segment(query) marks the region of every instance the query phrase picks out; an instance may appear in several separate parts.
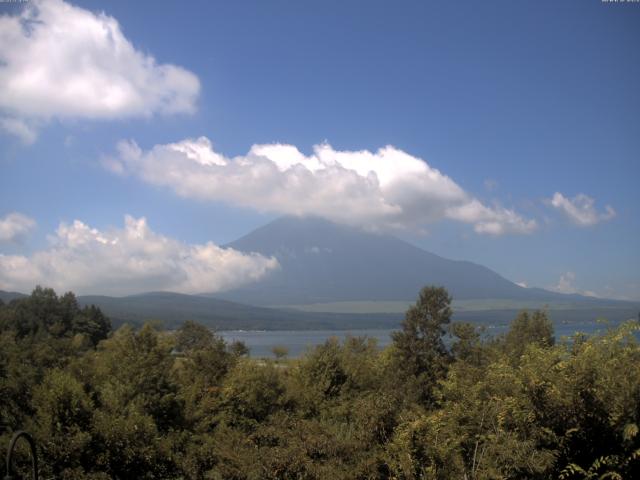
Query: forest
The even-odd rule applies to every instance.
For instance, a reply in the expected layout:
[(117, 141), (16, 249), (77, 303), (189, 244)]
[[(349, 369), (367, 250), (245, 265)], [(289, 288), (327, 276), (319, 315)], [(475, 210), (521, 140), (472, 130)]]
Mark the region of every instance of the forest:
[[(96, 307), (80, 307), (73, 292), (59, 296), (51, 289), (37, 287), (28, 297), (0, 305), (0, 443), (4, 449), (15, 430), (30, 431), (37, 443), (41, 479), (372, 479), (640, 479), (640, 347), (637, 340), (638, 322), (633, 319), (614, 328), (604, 324), (600, 334), (556, 338), (546, 311), (520, 312), (505, 335), (491, 337), (472, 324), (451, 322), (451, 296), (441, 287), (423, 287), (388, 348), (380, 349), (372, 339), (352, 337), (342, 342), (332, 339), (297, 358), (287, 358), (284, 350), (267, 359), (250, 358), (243, 343), (228, 344), (206, 327), (186, 320), (178, 330), (168, 331), (152, 321), (141, 327), (123, 326), (113, 332), (109, 319)], [(28, 451), (20, 448), (17, 469), (28, 473)]]

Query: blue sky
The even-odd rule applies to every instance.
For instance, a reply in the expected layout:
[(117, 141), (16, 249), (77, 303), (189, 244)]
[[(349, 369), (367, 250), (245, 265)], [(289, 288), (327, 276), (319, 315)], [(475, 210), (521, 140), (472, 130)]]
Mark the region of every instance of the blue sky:
[[(137, 224), (152, 245), (156, 242), (172, 269), (151, 265), (156, 277), (142, 276), (131, 290), (155, 287), (195, 292), (205, 284), (241, 283), (269, 271), (268, 259), (235, 258), (223, 265), (245, 273), (242, 277), (221, 276), (220, 250), (206, 251), (211, 272), (193, 274), (193, 265), (175, 265), (207, 244), (214, 249), (283, 214), (301, 211), (396, 234), (439, 255), (482, 263), (514, 281), (564, 291), (592, 292), (600, 296), (640, 299), (640, 86), (640, 4), (587, 1), (392, 2), (99, 2), (0, 4), (0, 87), (0, 105), (0, 221), (5, 221), (5, 236), (0, 222), (0, 288), (20, 287), (35, 279), (62, 286), (93, 285), (93, 293), (112, 292), (120, 274), (141, 274), (116, 257), (114, 270), (93, 272), (79, 264), (89, 259), (152, 254), (122, 240)], [(252, 145), (293, 145), (302, 155), (303, 178), (317, 197), (308, 203), (291, 184), (292, 172), (250, 186), (243, 194), (223, 188), (235, 156), (257, 168), (265, 162), (282, 170), (283, 149), (257, 154)], [(227, 167), (213, 173), (199, 163), (193, 177), (171, 178), (170, 170), (188, 164), (169, 145), (206, 136)], [(363, 170), (368, 158), (349, 154), (363, 149), (372, 152), (372, 162), (396, 162), (388, 184), (376, 168), (380, 188), (366, 191), (382, 206), (367, 210), (349, 189), (366, 188), (362, 175), (352, 180), (348, 169)], [(94, 47), (85, 39), (38, 32), (36, 28), (68, 29), (85, 22), (90, 25), (110, 24), (135, 51), (127, 57), (114, 53), (119, 37)], [(81, 101), (62, 94), (68, 90), (118, 80), (133, 90), (127, 104)], [(313, 171), (314, 146), (330, 144), (329, 158), (344, 158), (340, 172), (326, 178)], [(38, 21), (31, 35), (11, 29), (20, 13)], [(116, 243), (127, 248), (82, 252), (82, 248)], [(68, 283), (56, 269), (61, 256), (70, 266)], [(55, 52), (39, 59), (38, 38)], [(123, 160), (122, 141), (139, 152)], [(333, 185), (347, 178), (356, 182), (336, 192)], [(91, 238), (80, 247), (74, 242), (80, 230)], [(422, 182), (437, 170), (441, 176), (431, 183)], [(176, 68), (171, 77), (161, 68), (166, 64)], [(377, 151), (387, 146), (393, 147), (385, 157)], [(139, 58), (155, 58), (153, 68)], [(401, 151), (411, 159), (398, 160)], [(66, 233), (56, 232), (62, 222)]]

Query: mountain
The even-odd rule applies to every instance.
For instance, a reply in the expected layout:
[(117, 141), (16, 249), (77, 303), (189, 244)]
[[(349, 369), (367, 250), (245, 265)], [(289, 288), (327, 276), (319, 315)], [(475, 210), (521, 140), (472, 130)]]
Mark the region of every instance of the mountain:
[(15, 299), (26, 297), (26, 295), (22, 293), (4, 291), (0, 290), (0, 301), (5, 302), (3, 303), (8, 303)]
[(227, 245), (242, 252), (256, 252), (277, 258), (282, 268), (257, 283), (215, 296), (256, 305), (292, 305), (356, 301), (414, 301), (420, 289), (426, 285), (441, 285), (447, 288), (455, 300), (483, 299), (496, 299), (516, 301), (594, 303), (593, 299), (577, 295), (565, 295), (540, 289), (520, 287), (486, 267), (467, 261), (450, 260), (426, 251), (390, 235), (375, 234), (316, 218), (283, 217), (270, 223)]

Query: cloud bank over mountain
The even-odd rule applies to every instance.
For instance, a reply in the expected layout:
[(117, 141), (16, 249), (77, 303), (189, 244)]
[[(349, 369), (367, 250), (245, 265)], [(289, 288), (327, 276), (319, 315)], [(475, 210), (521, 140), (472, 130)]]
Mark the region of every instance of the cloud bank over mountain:
[(275, 258), (249, 253), (242, 253), (229, 248), (222, 248), (211, 243), (190, 245), (159, 234), (150, 229), (145, 218), (126, 216), (124, 228), (101, 231), (76, 220), (71, 224), (61, 224), (54, 235), (50, 237), (51, 244), (48, 249), (36, 252), (29, 256), (0, 254), (0, 289), (6, 290), (29, 291), (37, 284), (49, 286), (61, 291), (73, 290), (78, 293), (95, 293), (121, 295), (159, 290), (165, 290), (183, 293), (195, 293), (221, 291), (257, 281), (280, 266)]
[(485, 205), (464, 190), (452, 179), (422, 160), (392, 146), (387, 146), (376, 151), (339, 151), (325, 143), (313, 147), (313, 154), (306, 156), (293, 145), (279, 144), (254, 145), (246, 155), (228, 158), (214, 150), (209, 138), (202, 137), (156, 146), (145, 152), (133, 141), (119, 142), (117, 155), (105, 159), (104, 164), (115, 173), (135, 176), (153, 185), (168, 187), (182, 197), (224, 202), (261, 211), (300, 216), (315, 215), (340, 223), (365, 227), (372, 230), (417, 230), (438, 221), (450, 220), (471, 224), (477, 233), (490, 235), (515, 234), (529, 234), (537, 228), (536, 220), (525, 218), (513, 210), (497, 205)]
[(19, 15), (0, 15), (0, 128), (28, 143), (35, 141), (38, 126), (54, 118), (108, 119), (194, 112), (200, 88), (199, 77), (184, 68), (170, 64), (160, 64), (150, 55), (135, 48), (124, 35), (117, 20), (103, 13), (95, 13), (59, 0), (37, 0), (28, 2)]
[(552, 291), (565, 294), (578, 294), (590, 297), (599, 297), (595, 292), (588, 290), (582, 290), (578, 288), (575, 284), (576, 278), (576, 273), (568, 271), (561, 274), (557, 284), (548, 288)]

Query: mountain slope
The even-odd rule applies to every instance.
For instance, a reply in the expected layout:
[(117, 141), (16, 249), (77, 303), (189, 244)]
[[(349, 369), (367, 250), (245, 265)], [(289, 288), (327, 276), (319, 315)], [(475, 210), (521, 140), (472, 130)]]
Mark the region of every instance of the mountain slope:
[(154, 292), (144, 294), (121, 297), (114, 297), (94, 295), (77, 297), (81, 305), (96, 305), (110, 318), (115, 326), (124, 323), (140, 324), (150, 320), (161, 321), (166, 328), (175, 328), (187, 320), (193, 320), (218, 330), (288, 330), (359, 328), (386, 328), (395, 327), (403, 316), (396, 314), (382, 314), (374, 315), (318, 313), (256, 307), (213, 298), (167, 292)]
[[(449, 260), (428, 252), (392, 236), (369, 233), (316, 218), (301, 218), (285, 217), (274, 221), (227, 245), (242, 252), (254, 252), (277, 257), (283, 268), (255, 284), (217, 295), (219, 297), (259, 305), (305, 304), (357, 300), (414, 300), (421, 287), (429, 284), (444, 285), (455, 299), (497, 299), (550, 301), (569, 298), (567, 296), (539, 289), (522, 288), (485, 267), (471, 262)], [(578, 301), (586, 297), (575, 296)]]
[(16, 299), (23, 298), (27, 295), (21, 293), (15, 292), (4, 291), (0, 290), (0, 300), (5, 303), (8, 303)]

